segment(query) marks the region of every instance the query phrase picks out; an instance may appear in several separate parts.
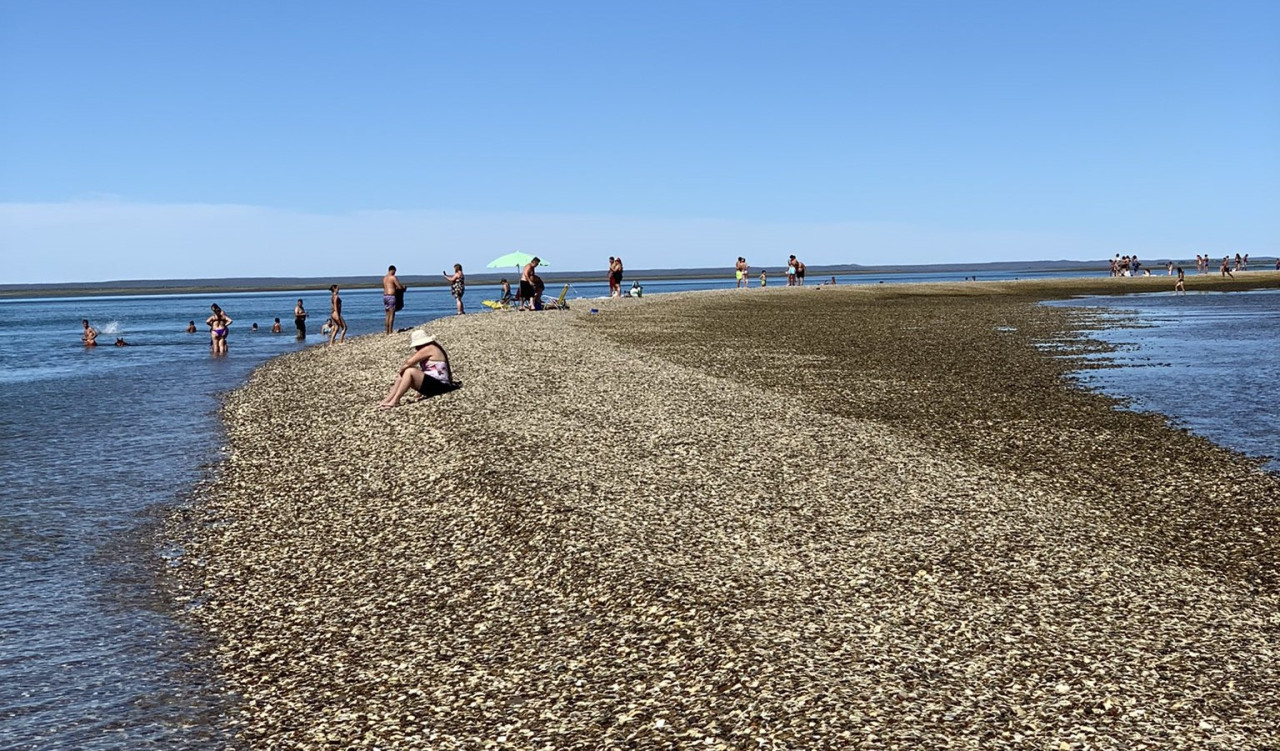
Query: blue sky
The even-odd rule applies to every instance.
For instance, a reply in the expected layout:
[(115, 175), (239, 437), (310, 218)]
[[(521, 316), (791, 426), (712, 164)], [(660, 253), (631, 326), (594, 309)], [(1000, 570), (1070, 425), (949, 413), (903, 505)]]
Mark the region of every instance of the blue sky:
[(0, 283), (184, 277), (375, 274), (391, 262), (407, 274), (432, 274), (458, 261), (472, 271), (511, 249), (540, 253), (561, 270), (602, 268), (608, 255), (622, 255), (631, 268), (730, 265), (739, 254), (764, 267), (795, 253), (810, 263), (919, 263), (1104, 257), (1130, 251), (1152, 259), (1205, 253), (1280, 253), (1280, 2), (707, 2), (585, 3), (52, 2), (0, 4), (0, 240)]

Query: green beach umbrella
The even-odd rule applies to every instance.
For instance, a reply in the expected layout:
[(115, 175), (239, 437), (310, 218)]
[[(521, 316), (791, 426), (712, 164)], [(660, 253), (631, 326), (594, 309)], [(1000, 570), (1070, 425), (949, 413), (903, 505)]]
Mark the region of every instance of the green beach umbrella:
[[(522, 252), (516, 251), (497, 258), (487, 264), (487, 268), (522, 267), (532, 261), (535, 256)], [(540, 266), (550, 266), (545, 260), (540, 259)]]

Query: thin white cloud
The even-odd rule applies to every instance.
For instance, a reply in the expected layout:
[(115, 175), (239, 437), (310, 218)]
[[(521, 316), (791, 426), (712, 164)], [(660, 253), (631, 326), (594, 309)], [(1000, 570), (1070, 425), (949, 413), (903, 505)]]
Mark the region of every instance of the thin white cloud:
[(1056, 234), (959, 231), (877, 223), (788, 223), (593, 215), (464, 212), (417, 210), (317, 214), (245, 205), (153, 204), (112, 199), (49, 203), (0, 203), (0, 245), (5, 259), (0, 276), (2, 284), (139, 279), (285, 276), (317, 277), (379, 273), (391, 262), (404, 274), (434, 274), (458, 261), (474, 272), (494, 257), (516, 249), (544, 256), (555, 270), (601, 269), (609, 255), (621, 255), (631, 268), (728, 266), (741, 254), (758, 268), (778, 265), (793, 252), (809, 263), (908, 264), (1107, 257), (1115, 248)]

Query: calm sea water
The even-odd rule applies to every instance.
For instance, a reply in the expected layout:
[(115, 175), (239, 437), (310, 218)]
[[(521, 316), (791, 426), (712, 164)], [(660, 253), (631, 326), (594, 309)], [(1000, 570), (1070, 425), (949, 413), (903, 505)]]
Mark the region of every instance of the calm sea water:
[[(188, 657), (200, 645), (171, 619), (157, 593), (155, 574), (164, 559), (145, 531), (157, 510), (186, 496), (216, 455), (221, 440), (217, 394), (241, 384), (251, 370), (272, 356), (321, 342), (318, 326), (328, 314), (328, 292), (91, 298), (0, 302), (0, 456), (4, 456), (4, 481), (0, 486), (0, 749), (209, 749), (225, 747), (211, 672)], [(352, 335), (379, 331), (383, 325), (379, 291), (344, 292), (344, 310)], [(452, 312), (454, 306), (445, 289), (411, 290), (396, 325), (406, 326)], [(211, 358), (204, 321), (214, 300), (234, 319), (227, 357)], [(291, 309), (300, 296), (312, 315), (309, 340), (295, 341)], [(86, 349), (79, 344), (82, 317), (101, 331), (98, 348)], [(286, 334), (268, 333), (273, 318), (281, 317)], [(183, 332), (192, 318), (200, 332)], [(111, 346), (118, 336), (134, 346)], [(260, 332), (247, 331), (256, 320)]]
[(1177, 425), (1250, 456), (1269, 459), (1268, 470), (1280, 472), (1280, 290), (1259, 290), (1246, 292), (1138, 295), (1087, 297), (1047, 304), (1103, 308), (1118, 322), (1134, 325), (1089, 332), (1089, 336), (1117, 346), (1117, 351), (1103, 357), (1119, 367), (1077, 371), (1078, 382), (1124, 401), (1128, 408), (1163, 413)]
[[(327, 292), (190, 295), (0, 301), (0, 456), (5, 460), (0, 502), (0, 749), (212, 749), (226, 746), (215, 675), (195, 658), (201, 644), (172, 618), (156, 589), (156, 572), (164, 566), (165, 552), (146, 532), (160, 511), (186, 498), (219, 451), (218, 394), (240, 385), (251, 370), (271, 357), (320, 342), (319, 326), (329, 311)], [(445, 288), (410, 289), (396, 326), (411, 326), (455, 311)], [(352, 336), (382, 330), (381, 300), (377, 290), (347, 290), (342, 297)], [(234, 320), (227, 357), (211, 358), (204, 321), (210, 302), (218, 302)], [(1240, 394), (1251, 406), (1271, 385), (1244, 380), (1226, 358), (1212, 377), (1220, 393)], [(732, 277), (645, 283), (646, 293), (733, 287)], [(962, 280), (969, 273), (840, 276), (840, 283)], [(310, 339), (298, 343), (293, 337), (292, 308), (299, 296), (312, 314)], [(1243, 343), (1258, 325), (1248, 312), (1218, 321)], [(84, 317), (101, 331), (99, 348), (87, 350), (78, 344)], [(573, 284), (569, 299), (605, 296), (605, 283)], [(472, 286), (466, 295), (471, 310), (494, 291)], [(1062, 275), (1048, 274), (982, 274), (983, 279)], [(282, 319), (284, 334), (268, 333), (274, 317)], [(183, 333), (188, 320), (197, 321), (197, 334)], [(1273, 423), (1262, 434), (1273, 437), (1280, 432)], [(110, 346), (120, 336), (135, 346)], [(1183, 314), (1198, 303), (1181, 301)], [(785, 281), (771, 274), (771, 286)]]

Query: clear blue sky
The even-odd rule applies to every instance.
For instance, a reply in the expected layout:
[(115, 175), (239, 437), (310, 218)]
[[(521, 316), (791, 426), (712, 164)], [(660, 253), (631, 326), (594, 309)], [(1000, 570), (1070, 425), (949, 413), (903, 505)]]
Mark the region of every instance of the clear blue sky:
[(543, 254), (557, 270), (602, 268), (608, 255), (622, 255), (630, 268), (729, 265), (740, 254), (757, 266), (776, 266), (792, 252), (811, 264), (1104, 258), (1121, 251), (1155, 258), (1245, 252), (1260, 256), (1280, 253), (1280, 2), (916, 2), (345, 2), (51, 2), (0, 4), (0, 283), (183, 277), (373, 274), (395, 262), (404, 274), (435, 273), (457, 261), (474, 271), (511, 249)]

